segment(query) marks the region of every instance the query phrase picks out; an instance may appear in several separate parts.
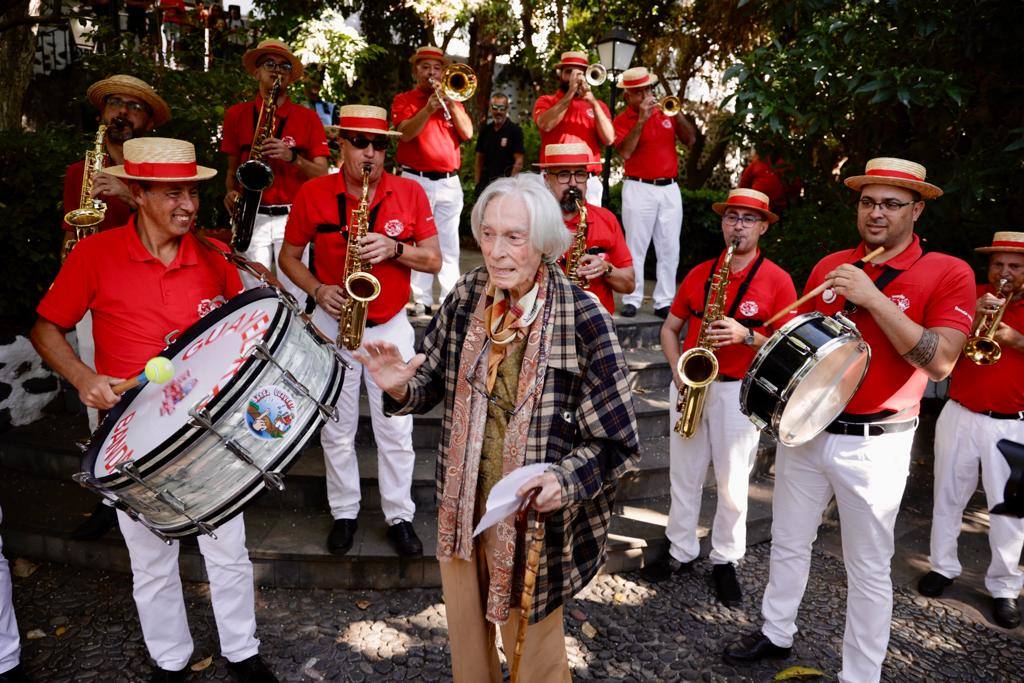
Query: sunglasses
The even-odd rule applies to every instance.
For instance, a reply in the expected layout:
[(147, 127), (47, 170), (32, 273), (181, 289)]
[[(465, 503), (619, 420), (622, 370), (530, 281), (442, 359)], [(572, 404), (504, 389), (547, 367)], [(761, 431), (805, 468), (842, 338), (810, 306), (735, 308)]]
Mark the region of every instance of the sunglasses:
[(378, 152), (387, 150), (389, 145), (389, 140), (385, 138), (380, 138), (372, 139), (361, 136), (356, 136), (350, 137), (346, 136), (345, 139), (356, 148), (362, 150), (372, 145), (373, 149)]
[(508, 106), (500, 105), (491, 105), (491, 107), (490, 107), (492, 111), (502, 112), (506, 111), (507, 107)]
[(282, 62), (280, 63), (268, 60), (261, 63), (259, 67), (271, 72), (278, 71), (284, 73), (290, 73), (293, 69), (293, 65), (289, 62)]

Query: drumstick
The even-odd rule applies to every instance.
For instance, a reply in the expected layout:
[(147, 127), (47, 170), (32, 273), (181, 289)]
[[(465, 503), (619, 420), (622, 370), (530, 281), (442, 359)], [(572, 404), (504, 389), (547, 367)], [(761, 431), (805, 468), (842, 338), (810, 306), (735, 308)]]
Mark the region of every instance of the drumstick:
[(112, 389), (115, 394), (120, 395), (140, 385), (145, 384), (151, 381), (157, 384), (164, 384), (174, 376), (174, 368), (172, 362), (164, 357), (158, 356), (152, 358), (146, 363), (144, 371), (137, 376), (114, 385)]
[[(822, 283), (809, 292), (805, 294), (789, 305), (781, 309), (767, 320), (763, 325), (766, 328), (790, 311), (802, 305), (828, 288), (827, 281)], [(860, 259), (861, 262), (868, 263), (884, 251), (884, 246), (880, 246)]]
[[(510, 665), (510, 683), (518, 683), (521, 658), (532, 604), (540, 556), (544, 543), (544, 514), (537, 511), (531, 534), (524, 527), (524, 541), (529, 540), (529, 544), (526, 561), (523, 591), (521, 596), (519, 622)], [(520, 506), (516, 520), (526, 526), (529, 508), (533, 505), (541, 490), (539, 487), (531, 490)]]

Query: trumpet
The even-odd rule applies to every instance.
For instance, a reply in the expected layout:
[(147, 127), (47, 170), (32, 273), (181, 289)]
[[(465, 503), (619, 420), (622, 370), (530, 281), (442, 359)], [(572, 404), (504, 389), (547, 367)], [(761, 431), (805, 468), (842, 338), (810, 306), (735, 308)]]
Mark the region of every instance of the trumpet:
[[(977, 365), (987, 366), (995, 364), (1000, 360), (1002, 351), (1000, 345), (994, 338), (1005, 312), (1019, 289), (1011, 287), (1005, 295), (1005, 301), (994, 314), (985, 314), (978, 319), (971, 336), (966, 342), (963, 352), (966, 357)], [(996, 296), (1002, 296), (1005, 286), (1010, 283), (1010, 279), (1002, 278), (995, 289)]]
[(599, 63), (589, 64), (585, 71), (585, 80), (590, 86), (595, 87), (602, 85), (606, 81), (608, 76), (606, 67)]
[(657, 107), (665, 116), (674, 116), (680, 112), (681, 108), (681, 102), (679, 98), (673, 95), (667, 95), (659, 101)]
[(442, 106), (445, 119), (451, 121), (451, 113), (446, 103), (446, 99), (458, 102), (466, 101), (475, 93), (477, 86), (477, 77), (472, 68), (465, 64), (457, 63), (448, 66), (443, 73), (440, 82), (431, 79), (431, 83)]

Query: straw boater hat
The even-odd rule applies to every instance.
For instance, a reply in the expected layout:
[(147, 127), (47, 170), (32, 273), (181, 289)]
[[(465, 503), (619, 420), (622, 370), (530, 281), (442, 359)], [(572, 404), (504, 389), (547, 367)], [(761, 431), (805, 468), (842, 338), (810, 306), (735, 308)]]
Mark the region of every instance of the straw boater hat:
[(182, 182), (206, 180), (216, 176), (217, 170), (197, 165), (194, 146), (190, 142), (169, 138), (153, 137), (131, 138), (124, 143), (124, 164), (105, 168), (104, 172), (119, 178), (127, 180), (162, 182)]
[(600, 158), (595, 158), (587, 144), (582, 143), (547, 144), (544, 149), (544, 162), (532, 164), (538, 168), (549, 168), (571, 166), (590, 166), (595, 164), (599, 165), (604, 164)]
[(413, 55), (409, 58), (409, 62), (414, 65), (421, 60), (432, 59), (440, 61), (446, 65), (451, 61), (440, 48), (432, 46), (422, 46), (417, 49)]
[(340, 108), (338, 130), (372, 133), (393, 136), (401, 136), (400, 132), (389, 129), (386, 110), (380, 107), (365, 105), (345, 105)]
[(589, 58), (587, 52), (577, 51), (562, 52), (560, 61), (555, 65), (555, 69), (558, 70), (566, 66), (586, 69), (589, 65)]
[(624, 72), (616, 84), (618, 88), (625, 89), (646, 87), (655, 85), (659, 80), (657, 76), (650, 73), (645, 67), (639, 66), (628, 69)]
[(979, 253), (992, 253), (1001, 252), (1024, 253), (1024, 232), (1000, 231), (994, 234), (991, 246), (981, 247), (974, 249)]
[(895, 186), (911, 190), (919, 193), (923, 199), (934, 199), (939, 197), (944, 193), (940, 188), (930, 183), (925, 182), (926, 174), (926, 168), (918, 163), (896, 158), (875, 158), (867, 162), (864, 175), (855, 176), (845, 179), (845, 184), (852, 189), (859, 190), (866, 185), (875, 184)]
[(256, 75), (258, 64), (264, 57), (273, 56), (287, 59), (292, 65), (292, 81), (297, 80), (303, 76), (303, 65), (301, 61), (291, 50), (287, 44), (278, 40), (268, 39), (260, 42), (257, 46), (245, 52), (242, 59), (244, 67), (249, 74)]
[(143, 101), (150, 107), (152, 113), (153, 127), (159, 127), (171, 119), (171, 113), (168, 105), (149, 84), (133, 76), (122, 74), (117, 74), (96, 82), (89, 87), (86, 94), (92, 105), (102, 110), (107, 97), (113, 95), (125, 95), (135, 97)]
[(742, 208), (755, 210), (763, 214), (770, 225), (780, 220), (776, 214), (770, 211), (770, 204), (769, 197), (760, 191), (742, 188), (731, 189), (725, 202), (713, 203), (712, 210), (719, 215), (723, 215), (725, 210), (729, 208)]

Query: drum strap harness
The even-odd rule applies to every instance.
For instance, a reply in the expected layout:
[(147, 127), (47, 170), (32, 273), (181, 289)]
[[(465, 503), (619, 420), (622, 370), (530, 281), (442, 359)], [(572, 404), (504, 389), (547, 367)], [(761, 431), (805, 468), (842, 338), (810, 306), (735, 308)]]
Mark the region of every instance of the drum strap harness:
[[(727, 313), (727, 317), (734, 318), (738, 307), (765, 258), (764, 254), (760, 254), (751, 267), (746, 277), (740, 285), (736, 295)], [(707, 301), (713, 277), (716, 272), (717, 261), (712, 267), (704, 287), (704, 301)], [(744, 319), (744, 322), (751, 323), (746, 326), (751, 328), (761, 326), (762, 321), (755, 319)], [(704, 311), (692, 311), (693, 315), (698, 318), (703, 318)]]

